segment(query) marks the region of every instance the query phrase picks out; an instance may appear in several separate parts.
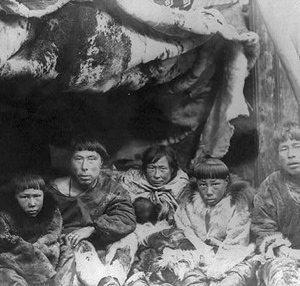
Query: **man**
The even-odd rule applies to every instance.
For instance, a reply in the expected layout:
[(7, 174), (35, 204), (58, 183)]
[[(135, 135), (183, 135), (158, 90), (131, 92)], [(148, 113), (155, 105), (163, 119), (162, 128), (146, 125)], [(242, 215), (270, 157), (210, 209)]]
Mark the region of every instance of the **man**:
[[(120, 185), (114, 181), (101, 170), (103, 162), (108, 156), (105, 147), (95, 139), (82, 136), (78, 136), (71, 143), (71, 176), (55, 179), (49, 188), (58, 202), (62, 215), (65, 234), (60, 263), (58, 270), (56, 285), (116, 285), (123, 284), (127, 274), (128, 250), (130, 246), (118, 249), (112, 261), (107, 262), (105, 256), (101, 262), (97, 256), (107, 250), (108, 246), (126, 236), (134, 230), (136, 224), (134, 210), (128, 192)], [(111, 268), (113, 263), (118, 269)]]
[(261, 277), (266, 285), (300, 285), (300, 278), (299, 263), (295, 260), (300, 258), (299, 254), (300, 244), (300, 127), (295, 123), (290, 122), (283, 125), (281, 129), (276, 131), (274, 137), (274, 141), (280, 167), (280, 170), (273, 173), (263, 181), (254, 200), (254, 206), (252, 228), (257, 237), (256, 241), (262, 256)]

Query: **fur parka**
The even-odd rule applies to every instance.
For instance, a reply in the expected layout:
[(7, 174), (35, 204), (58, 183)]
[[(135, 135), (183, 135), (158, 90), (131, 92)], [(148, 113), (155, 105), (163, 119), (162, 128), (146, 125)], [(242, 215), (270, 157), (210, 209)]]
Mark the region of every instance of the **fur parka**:
[[(184, 189), (179, 199), (179, 206), (175, 214), (175, 220), (177, 227), (183, 230), (185, 235), (192, 243), (196, 248), (195, 252), (200, 253), (201, 261), (198, 261), (207, 267), (207, 276), (216, 279), (224, 277), (225, 273), (241, 262), (248, 256), (254, 253), (255, 246), (250, 243), (250, 222), (251, 224), (250, 214), (253, 203), (253, 198), (256, 192), (248, 183), (236, 177), (232, 177), (229, 187), (223, 199), (214, 206), (207, 206), (202, 198), (197, 186), (197, 182), (192, 180)], [(178, 257), (178, 251), (176, 257), (180, 260)], [(167, 254), (170, 258), (170, 253)]]
[(55, 275), (55, 267), (58, 262), (60, 251), (59, 241), (62, 228), (62, 218), (55, 201), (50, 194), (45, 192), (43, 208), (36, 217), (29, 217), (22, 211), (17, 202), (11, 193), (6, 193), (2, 194), (2, 202), (6, 202), (0, 206), (0, 267), (14, 270), (27, 281), (28, 285), (42, 285)]
[[(238, 264), (254, 253), (255, 246), (250, 243), (250, 212), (252, 208), (253, 198), (256, 191), (246, 182), (232, 176), (231, 184), (224, 197), (215, 207), (207, 207), (204, 202), (197, 187), (197, 183), (191, 179), (189, 183), (183, 190), (179, 198), (179, 205), (175, 215), (175, 226), (160, 223), (155, 225), (150, 224), (140, 225), (141, 231), (136, 231), (140, 242), (141, 240), (144, 248), (140, 248), (131, 272), (132, 276), (127, 281), (126, 285), (139, 285), (140, 281), (146, 281), (150, 285), (162, 284), (167, 282), (173, 285), (189, 285), (190, 275), (195, 275), (195, 281), (210, 280), (219, 281), (226, 277), (228, 271), (237, 271), (247, 282), (255, 273), (251, 263), (239, 267)], [(210, 220), (204, 220), (208, 212)], [(240, 273), (243, 269), (246, 273)]]

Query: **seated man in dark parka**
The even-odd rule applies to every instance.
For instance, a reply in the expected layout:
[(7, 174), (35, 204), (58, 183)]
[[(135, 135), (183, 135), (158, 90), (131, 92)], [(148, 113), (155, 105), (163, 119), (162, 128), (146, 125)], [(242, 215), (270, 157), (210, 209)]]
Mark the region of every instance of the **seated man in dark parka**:
[(130, 266), (125, 265), (128, 261), (128, 248), (118, 249), (114, 261), (105, 261), (105, 254), (103, 260), (99, 259), (98, 255), (107, 249), (110, 245), (124, 237), (133, 231), (136, 225), (136, 220), (133, 207), (128, 192), (101, 170), (103, 162), (108, 156), (104, 145), (93, 138), (78, 136), (71, 142), (71, 172), (70, 176), (56, 179), (50, 184), (49, 189), (57, 200), (63, 217), (64, 233), (61, 258), (56, 281), (56, 285), (98, 285), (107, 285), (116, 285), (123, 284)]

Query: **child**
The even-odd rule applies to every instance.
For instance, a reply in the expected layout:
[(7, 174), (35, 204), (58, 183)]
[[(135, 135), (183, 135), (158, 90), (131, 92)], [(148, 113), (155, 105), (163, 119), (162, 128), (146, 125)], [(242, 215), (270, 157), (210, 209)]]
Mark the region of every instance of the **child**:
[(151, 201), (145, 198), (141, 197), (140, 197), (135, 200), (133, 204), (135, 211), (137, 222), (139, 224), (143, 224), (149, 222), (153, 224), (155, 224), (158, 220), (159, 209), (158, 206), (154, 205)]
[[(190, 183), (183, 191), (179, 201), (179, 207), (175, 216), (177, 227), (183, 229), (186, 236), (194, 245), (197, 252), (202, 254), (203, 263), (205, 267), (199, 267), (195, 277), (202, 281), (202, 285), (210, 285), (211, 281), (219, 285), (246, 285), (253, 279), (257, 262), (247, 260), (247, 256), (252, 255), (254, 250), (254, 245), (249, 245), (250, 237), (250, 213), (255, 190), (250, 187), (248, 183), (231, 175), (229, 170), (225, 163), (216, 158), (205, 157), (198, 160), (191, 169), (190, 176)], [(182, 275), (182, 282), (191, 278), (188, 272)]]
[(32, 285), (48, 285), (55, 274), (55, 267), (58, 261), (59, 253), (59, 240), (62, 228), (62, 220), (61, 215), (52, 196), (45, 191), (45, 183), (41, 176), (29, 174), (15, 176), (12, 181), (8, 192), (3, 192), (0, 209), (0, 281), (5, 285)]

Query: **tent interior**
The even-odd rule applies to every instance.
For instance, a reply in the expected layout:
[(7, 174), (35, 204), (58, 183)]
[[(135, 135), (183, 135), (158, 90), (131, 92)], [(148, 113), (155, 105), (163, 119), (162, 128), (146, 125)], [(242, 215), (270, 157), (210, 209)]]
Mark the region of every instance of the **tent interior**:
[(259, 145), (253, 67), (259, 55), (259, 42), (257, 34), (253, 32), (250, 21), (251, 5), (246, 1), (230, 0), (226, 1), (210, 0), (179, 1), (141, 0), (138, 5), (133, 1), (118, 0), (110, 1), (78, 1), (56, 0), (50, 1), (22, 0), (0, 2), (0, 95), (0, 123), (1, 181), (6, 180), (13, 173), (28, 170), (51, 176), (67, 172), (68, 143), (75, 134), (86, 132), (99, 136), (107, 147), (111, 159), (107, 164), (121, 171), (141, 165), (141, 152), (153, 144), (171, 145), (176, 149), (181, 167), (186, 170), (195, 159), (206, 154), (222, 158), (234, 172), (253, 183), (255, 179), (255, 168)]

